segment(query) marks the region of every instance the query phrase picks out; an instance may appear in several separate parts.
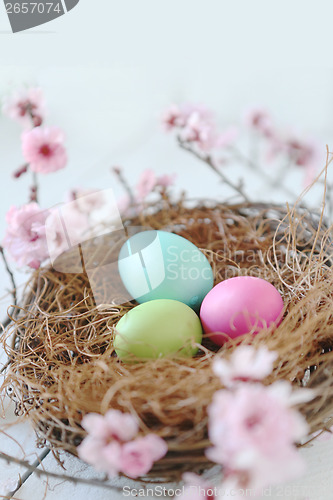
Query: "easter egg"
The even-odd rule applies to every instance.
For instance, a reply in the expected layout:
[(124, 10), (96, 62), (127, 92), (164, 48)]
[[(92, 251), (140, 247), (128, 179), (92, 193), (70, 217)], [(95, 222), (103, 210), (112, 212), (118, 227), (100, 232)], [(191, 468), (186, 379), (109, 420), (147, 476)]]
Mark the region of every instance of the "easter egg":
[(130, 360), (134, 358), (147, 359), (169, 356), (192, 357), (199, 349), (192, 344), (202, 342), (202, 327), (198, 316), (191, 308), (182, 302), (166, 299), (158, 299), (140, 304), (129, 311), (120, 319), (116, 326), (116, 332), (114, 342), (115, 351), (121, 360)]
[(228, 279), (216, 285), (207, 295), (201, 304), (200, 316), (203, 328), (206, 334), (214, 333), (208, 337), (216, 344), (221, 345), (228, 340), (228, 337), (235, 338), (250, 332), (257, 333), (263, 328), (270, 326), (273, 322), (277, 325), (282, 321), (283, 301), (277, 289), (271, 284), (265, 280), (254, 277), (243, 276)]
[(173, 299), (184, 303), (198, 312), (203, 299), (213, 286), (213, 272), (209, 262), (205, 256), (196, 246), (186, 239), (176, 234), (159, 230), (151, 230), (138, 233), (129, 238), (124, 244), (119, 252), (118, 263), (119, 274), (125, 287), (129, 293), (137, 302), (142, 303), (157, 299)]

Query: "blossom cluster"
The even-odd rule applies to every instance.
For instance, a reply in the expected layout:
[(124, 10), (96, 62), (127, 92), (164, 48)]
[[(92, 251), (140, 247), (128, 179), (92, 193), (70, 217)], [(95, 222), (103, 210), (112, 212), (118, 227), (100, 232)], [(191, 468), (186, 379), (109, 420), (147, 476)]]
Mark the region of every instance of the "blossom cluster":
[[(29, 171), (33, 173), (35, 181), (31, 188), (29, 202), (20, 207), (12, 206), (6, 214), (7, 229), (1, 245), (20, 268), (26, 266), (36, 269), (51, 256), (58, 255), (68, 249), (68, 242), (65, 236), (61, 219), (59, 218), (57, 208), (44, 210), (38, 203), (36, 178), (37, 174), (49, 174), (64, 168), (67, 163), (67, 154), (64, 144), (65, 136), (62, 130), (57, 127), (45, 127), (45, 103), (43, 93), (40, 88), (29, 88), (15, 92), (4, 100), (3, 107), (3, 113), (20, 124), (24, 129), (21, 136), (22, 153), (26, 163), (14, 172), (14, 177), (18, 178)], [(80, 189), (73, 189), (66, 197), (62, 212), (66, 219), (67, 232), (69, 232), (71, 241), (79, 241), (92, 230), (94, 219), (94, 212), (100, 208), (105, 201), (102, 190)], [(134, 188), (132, 198), (128, 194), (118, 201), (118, 207), (122, 215), (130, 215), (133, 208), (137, 211), (142, 208), (148, 196), (154, 191), (161, 193), (173, 184), (175, 175), (167, 175), (156, 176), (153, 170), (148, 169), (142, 172), (137, 183)], [(46, 223), (49, 230), (46, 235)]]
[(42, 89), (38, 87), (29, 87), (14, 91), (11, 95), (5, 96), (2, 109), (3, 113), (10, 118), (18, 123), (26, 129), (30, 129), (35, 126), (41, 126), (45, 118), (45, 102)]
[(173, 105), (162, 115), (162, 123), (167, 132), (178, 128), (179, 134), (179, 139), (184, 142), (196, 144), (202, 150), (207, 151), (232, 145), (238, 136), (238, 129), (232, 126), (228, 128), (223, 132), (219, 132), (212, 113), (203, 106), (199, 105), (185, 104), (179, 106)]
[[(35, 202), (31, 202), (20, 207), (12, 206), (6, 214), (7, 229), (2, 244), (9, 254), (16, 262), (19, 267), (27, 266), (36, 269), (51, 256), (59, 255), (68, 249), (68, 242), (63, 227), (63, 223), (58, 214), (58, 207), (44, 210)], [(63, 216), (66, 220), (66, 229), (70, 236), (71, 241), (83, 241), (89, 233), (93, 232), (95, 222), (94, 213), (101, 208), (106, 201), (102, 190), (76, 189), (67, 193), (64, 204), (61, 209)], [(148, 170), (142, 172), (138, 183), (135, 188), (138, 195), (134, 203), (136, 211), (143, 204), (150, 191), (150, 185), (154, 188), (167, 188), (173, 181), (172, 176), (155, 177), (152, 171)], [(131, 206), (131, 199), (128, 197), (118, 200), (118, 207), (122, 215), (127, 215)], [(46, 235), (46, 224), (49, 230)]]
[(158, 176), (155, 173), (152, 169), (145, 169), (141, 174), (138, 181), (133, 190), (132, 197), (128, 194), (127, 194), (118, 201), (118, 206), (121, 213), (125, 215), (130, 215), (131, 211), (137, 212), (143, 209), (145, 203), (150, 195), (155, 192), (160, 193), (166, 190), (173, 185), (177, 174), (166, 174)]
[[(208, 409), (208, 422), (209, 436), (212, 446), (206, 450), (207, 458), (223, 467), (223, 480), (220, 490), (227, 491), (250, 490), (255, 497), (265, 487), (295, 478), (304, 471), (304, 461), (294, 445), (307, 435), (309, 429), (305, 419), (295, 407), (314, 398), (314, 392), (308, 389), (293, 389), (287, 381), (277, 381), (269, 385), (264, 385), (260, 382), (271, 373), (277, 355), (263, 347), (256, 350), (251, 346), (239, 346), (228, 359), (215, 359), (213, 366), (214, 373), (219, 377), (224, 388), (216, 392)], [(201, 478), (190, 474), (183, 477), (188, 486), (183, 496), (184, 500), (192, 493), (191, 500), (201, 500), (217, 498), (208, 495), (212, 487)], [(202, 486), (196, 489), (196, 497), (193, 493), (193, 484)]]
[[(50, 254), (59, 255), (68, 248), (68, 244), (57, 208), (44, 210), (35, 202), (31, 202), (20, 207), (12, 206), (6, 214), (7, 229), (2, 244), (9, 254), (16, 262), (19, 267), (29, 266), (30, 268), (37, 269), (49, 258)], [(67, 196), (68, 200), (75, 192), (75, 201), (65, 205), (62, 211), (66, 214), (67, 230), (71, 233), (71, 240), (79, 240), (92, 228), (92, 218), (94, 210), (98, 209), (103, 201), (102, 194), (97, 191), (80, 189), (73, 191)], [(46, 238), (46, 223), (49, 230)], [(90, 200), (88, 206), (86, 200)]]
[[(222, 153), (228, 154), (228, 158), (218, 158), (217, 164), (229, 162), (244, 162), (257, 170), (259, 174), (265, 172), (268, 164), (277, 162), (282, 166), (280, 174), (286, 176), (287, 169), (293, 166), (302, 168), (304, 175), (304, 184), (308, 185), (312, 182), (318, 168), (324, 164), (324, 150), (314, 138), (305, 138), (294, 130), (285, 131), (276, 126), (271, 115), (266, 109), (259, 107), (252, 107), (245, 110), (239, 127), (230, 126), (221, 132), (218, 128), (212, 113), (200, 105), (181, 104), (183, 105), (173, 105), (162, 115), (162, 123), (165, 131), (176, 131), (178, 140), (181, 144), (185, 144), (195, 148), (202, 152), (212, 154)], [(238, 144), (241, 140), (243, 131), (249, 132), (258, 147), (257, 152), (261, 153), (260, 158), (252, 159), (243, 154)]]
[[(295, 445), (307, 435), (309, 429), (305, 419), (297, 409), (297, 405), (307, 402), (316, 394), (310, 389), (293, 389), (287, 381), (277, 381), (266, 386), (261, 382), (271, 374), (277, 353), (268, 351), (265, 347), (239, 346), (228, 359), (217, 358), (213, 364), (213, 371), (221, 380), (222, 388), (215, 393), (208, 409), (208, 434), (212, 446), (205, 451), (208, 459), (222, 466), (223, 480), (217, 489), (205, 479), (192, 473), (186, 473), (183, 477), (185, 485), (181, 499), (186, 500), (213, 500), (219, 498), (220, 492), (240, 492), (239, 496), (232, 494), (236, 498), (241, 498), (243, 490), (251, 491), (252, 496), (257, 496), (266, 487), (292, 479), (304, 472), (305, 464)], [(134, 479), (147, 474), (155, 461), (160, 460), (167, 452), (167, 445), (163, 439), (153, 434), (137, 437), (139, 429), (137, 421), (132, 415), (122, 413), (117, 410), (108, 410), (105, 415), (92, 413), (85, 416), (82, 421), (82, 426), (88, 433), (78, 449), (79, 457), (99, 470), (111, 476), (122, 473)]]
[(153, 466), (154, 462), (160, 460), (167, 452), (167, 445), (165, 441), (157, 435), (152, 433), (141, 437), (137, 437), (139, 427), (136, 419), (130, 414), (123, 413), (117, 410), (109, 410), (103, 415), (92, 413), (85, 415), (82, 420), (82, 426), (88, 433), (78, 448), (79, 457), (95, 467), (96, 470), (106, 472), (110, 477), (122, 473), (132, 478), (136, 478), (147, 474)]
[(5, 98), (2, 109), (4, 114), (10, 118), (16, 121), (23, 126), (24, 130), (21, 137), (22, 145), (22, 151), (26, 164), (14, 173), (14, 177), (19, 177), (29, 170), (40, 173), (46, 174), (64, 168), (67, 163), (67, 154), (64, 145), (64, 133), (57, 127), (44, 127), (45, 113), (45, 102), (42, 90), (34, 87), (17, 91)]

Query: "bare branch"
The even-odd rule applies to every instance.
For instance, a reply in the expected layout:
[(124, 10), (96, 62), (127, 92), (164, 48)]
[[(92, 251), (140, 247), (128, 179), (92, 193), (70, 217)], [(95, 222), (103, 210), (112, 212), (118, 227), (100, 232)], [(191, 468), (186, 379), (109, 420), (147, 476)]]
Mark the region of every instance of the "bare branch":
[(65, 474), (60, 474), (47, 471), (43, 469), (36, 468), (40, 462), (36, 464), (30, 464), (28, 461), (17, 458), (2, 452), (0, 452), (0, 459), (4, 460), (8, 463), (14, 463), (23, 467), (32, 473), (36, 474), (39, 477), (45, 476), (46, 477), (53, 478), (65, 481), (68, 481), (74, 484), (82, 484), (95, 486), (115, 491), (123, 491), (124, 488), (108, 484), (104, 481), (99, 479), (88, 479), (76, 477)]
[(128, 195), (130, 200), (130, 204), (133, 205), (135, 204), (135, 197), (133, 192), (131, 188), (123, 174), (121, 168), (117, 167), (113, 167), (112, 170), (113, 172), (117, 177), (120, 183), (121, 184)]
[(184, 141), (179, 137), (177, 137), (178, 143), (181, 148), (189, 152), (197, 158), (205, 163), (219, 176), (222, 181), (242, 196), (242, 197), (246, 202), (250, 202), (249, 198), (246, 194), (243, 189), (242, 183), (237, 184), (233, 183), (230, 179), (228, 179), (222, 171), (216, 167), (212, 158), (209, 154), (204, 154), (206, 153), (201, 154), (192, 148), (190, 144)]
[(13, 273), (10, 268), (7, 261), (4, 250), (2, 246), (0, 246), (0, 251), (6, 270), (10, 278), (10, 280), (12, 284), (12, 288), (11, 292), (10, 292), (13, 298), (14, 303), (15, 307), (17, 304), (17, 300), (16, 285)]
[(30, 202), (34, 202), (38, 203), (38, 193), (39, 189), (37, 173), (35, 172), (33, 172), (33, 183), (30, 189)]

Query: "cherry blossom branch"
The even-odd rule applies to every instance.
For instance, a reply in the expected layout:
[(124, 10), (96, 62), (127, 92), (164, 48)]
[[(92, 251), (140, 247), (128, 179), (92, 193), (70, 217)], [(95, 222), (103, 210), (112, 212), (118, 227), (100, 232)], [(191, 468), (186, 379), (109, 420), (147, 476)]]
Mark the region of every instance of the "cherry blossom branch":
[(30, 201), (33, 202), (37, 202), (38, 204), (38, 190), (39, 190), (37, 174), (38, 173), (34, 172), (32, 174), (33, 179), (33, 183), (30, 190)]
[(294, 193), (281, 182), (280, 178), (284, 176), (281, 174), (290, 168), (290, 163), (286, 164), (279, 172), (279, 176), (272, 180), (271, 176), (269, 175), (253, 161), (245, 156), (243, 153), (236, 148), (230, 146), (229, 150), (233, 153), (234, 158), (244, 163), (249, 167), (255, 172), (256, 172), (268, 182), (270, 187), (280, 188), (285, 191), (286, 194), (294, 199), (298, 198)]
[[(19, 476), (19, 480), (15, 489), (11, 491), (10, 492), (10, 498), (12, 498), (33, 473), (35, 469), (33, 470), (27, 470), (23, 476)], [(42, 462), (50, 452), (51, 450), (47, 448), (35, 461), (31, 466), (37, 468)]]
[(13, 273), (10, 268), (7, 261), (4, 250), (2, 246), (0, 246), (0, 253), (2, 257), (6, 270), (10, 278), (10, 280), (12, 284), (12, 288), (11, 292), (10, 292), (13, 298), (14, 304), (16, 307), (17, 303), (17, 296), (16, 289), (17, 289)]
[(223, 172), (216, 167), (212, 158), (210, 154), (201, 154), (194, 150), (188, 143), (184, 141), (178, 136), (177, 139), (179, 146), (184, 150), (188, 151), (197, 158), (207, 164), (210, 168), (212, 170), (219, 176), (222, 181), (234, 190), (243, 197), (246, 202), (250, 202), (249, 198), (243, 189), (242, 182), (239, 182), (239, 184), (236, 184), (226, 177)]
[(35, 114), (31, 106), (28, 106), (26, 112), (27, 110), (27, 113), (30, 117), (34, 128), (42, 125), (43, 121), (43, 119), (42, 117)]
[(4, 460), (8, 463), (14, 463), (23, 467), (32, 473), (36, 474), (37, 477), (48, 477), (70, 482), (74, 484), (82, 484), (100, 487), (103, 488), (115, 491), (123, 491), (124, 488), (108, 484), (104, 480), (96, 479), (88, 479), (75, 477), (65, 474), (60, 474), (52, 472), (37, 468), (40, 463), (39, 459), (37, 464), (31, 464), (26, 460), (16, 458), (3, 452), (0, 452), (0, 459)]
[[(2, 257), (6, 270), (10, 278), (11, 283), (12, 285), (12, 289), (10, 292), (13, 298), (14, 306), (18, 305), (17, 304), (17, 294), (16, 290), (17, 288), (13, 272), (11, 270), (6, 257), (5, 254), (4, 250), (2, 246), (0, 246), (0, 253)], [(11, 320), (10, 316), (8, 314), (5, 319), (1, 324), (3, 329), (4, 329), (10, 324)], [(10, 363), (10, 361), (9, 361), (1, 368), (0, 373), (3, 373), (7, 367)]]
[(120, 183), (121, 184), (128, 195), (130, 200), (130, 205), (134, 205), (135, 203), (135, 197), (133, 192), (131, 188), (123, 174), (121, 168), (117, 167), (113, 167), (112, 170), (113, 172), (117, 177)]

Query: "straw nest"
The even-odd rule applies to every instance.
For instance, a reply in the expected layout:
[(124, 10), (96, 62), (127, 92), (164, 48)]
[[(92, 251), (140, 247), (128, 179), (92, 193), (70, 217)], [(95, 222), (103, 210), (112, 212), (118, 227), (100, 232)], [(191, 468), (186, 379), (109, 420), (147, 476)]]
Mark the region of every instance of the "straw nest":
[[(28, 415), (35, 428), (40, 446), (46, 443), (56, 450), (63, 449), (77, 455), (77, 447), (86, 434), (80, 425), (82, 416), (90, 412), (105, 413), (110, 407), (138, 416), (142, 435), (153, 431), (167, 441), (169, 450), (165, 458), (156, 463), (148, 479), (175, 480), (186, 470), (200, 472), (212, 466), (203, 453), (209, 444), (207, 433), (207, 408), (215, 391), (222, 387), (212, 371), (212, 361), (219, 356), (227, 357), (238, 344), (264, 345), (279, 353), (273, 373), (264, 383), (283, 378), (295, 385), (317, 388), (318, 395), (313, 401), (300, 407), (310, 426), (311, 432), (327, 428), (333, 409), (333, 351), (333, 306), (330, 232), (324, 224), (321, 216), (312, 215), (302, 208), (290, 209), (262, 204), (227, 205), (209, 202), (186, 203), (163, 200), (152, 209), (125, 222), (125, 226), (146, 226), (175, 232), (190, 240), (204, 252), (212, 264), (216, 283), (233, 276), (248, 275), (261, 277), (272, 283), (281, 292), (285, 305), (284, 318), (277, 330), (263, 330), (255, 336), (248, 334), (219, 348), (205, 338), (197, 357), (190, 359), (161, 359), (129, 364), (118, 361), (113, 348), (114, 328), (120, 317), (135, 305), (134, 301), (120, 305), (110, 279), (103, 282), (105, 271), (98, 273), (109, 252), (114, 257), (117, 244), (108, 242), (106, 237), (90, 242), (98, 280), (92, 288), (92, 275), (88, 279), (86, 271), (67, 273), (44, 267), (34, 273), (25, 290), (23, 304), (14, 312), (12, 324), (4, 334), (3, 342), (10, 360), (5, 379), (5, 385), (16, 403), (17, 415)], [(68, 253), (63, 262), (70, 262), (72, 271), (76, 257)], [(96, 292), (99, 296), (96, 306)]]

